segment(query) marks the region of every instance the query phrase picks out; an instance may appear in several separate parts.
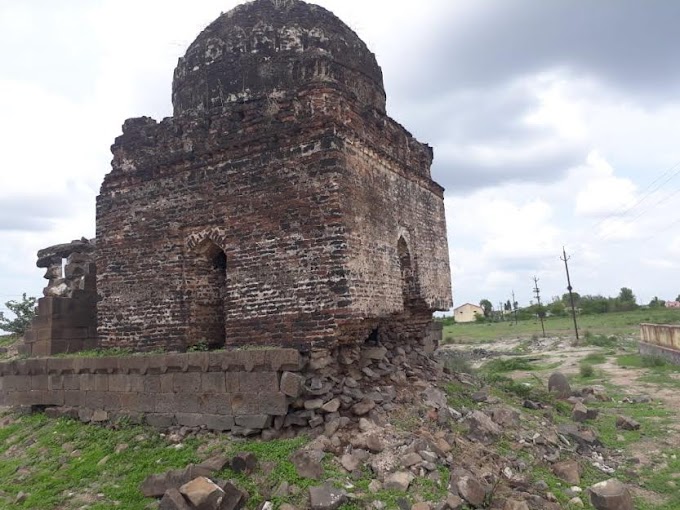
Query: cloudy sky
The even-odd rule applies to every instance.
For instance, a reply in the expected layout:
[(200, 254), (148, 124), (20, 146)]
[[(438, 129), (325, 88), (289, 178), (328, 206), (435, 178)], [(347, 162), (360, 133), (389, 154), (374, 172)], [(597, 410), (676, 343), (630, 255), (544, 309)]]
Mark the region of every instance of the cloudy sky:
[[(528, 304), (535, 274), (545, 299), (562, 293), (566, 284), (560, 254), (564, 244), (569, 254), (574, 287), (581, 293), (616, 294), (621, 286), (632, 287), (642, 303), (656, 296), (670, 300), (680, 293), (680, 67), (678, 63), (680, 2), (665, 0), (601, 0), (597, 2), (565, 0), (421, 0), (317, 0), (338, 15), (368, 43), (383, 68), (390, 115), (435, 149), (434, 178), (445, 187), (455, 303), (507, 300), (513, 288), (521, 304)], [(173, 67), (200, 30), (238, 1), (134, 0), (0, 0), (0, 150), (0, 303), (27, 293), (38, 296), (45, 282), (35, 264), (35, 251), (48, 245), (94, 235), (95, 197), (112, 158), (109, 149), (125, 118), (147, 115), (158, 119), (171, 115), (170, 89)]]

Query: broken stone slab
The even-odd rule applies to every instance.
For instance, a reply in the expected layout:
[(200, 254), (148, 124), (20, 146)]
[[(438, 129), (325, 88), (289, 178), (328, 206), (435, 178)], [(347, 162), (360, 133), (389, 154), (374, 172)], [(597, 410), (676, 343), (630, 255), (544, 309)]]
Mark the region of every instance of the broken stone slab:
[(307, 410), (315, 410), (319, 409), (323, 406), (324, 402), (322, 399), (313, 399), (309, 400), (304, 401), (304, 408)]
[(568, 438), (575, 441), (580, 446), (588, 448), (598, 447), (602, 446), (602, 444), (593, 430), (589, 428), (579, 428), (578, 426), (569, 424), (565, 424), (558, 426), (559, 433)]
[(569, 505), (573, 507), (577, 507), (581, 508), (584, 507), (584, 504), (580, 497), (572, 497), (568, 502)]
[(158, 510), (192, 510), (191, 506), (186, 500), (179, 490), (175, 488), (171, 488), (166, 491), (163, 496), (159, 504)]
[(486, 442), (502, 434), (502, 430), (500, 426), (493, 421), (488, 415), (478, 410), (474, 410), (465, 420), (468, 426), (470, 436), (471, 436), (481, 441)]
[(188, 482), (190, 479), (187, 469), (178, 469), (159, 474), (152, 474), (145, 479), (140, 486), (140, 490), (145, 497), (162, 497), (165, 493), (167, 491), (174, 488), (178, 488)]
[(539, 402), (535, 402), (527, 399), (528, 400), (524, 400), (523, 405), (523, 407), (528, 409), (535, 410), (539, 410), (544, 408), (543, 404)]
[(623, 430), (627, 430), (632, 431), (640, 429), (640, 423), (636, 421), (631, 418), (625, 416), (619, 415), (616, 420), (616, 427)]
[(402, 471), (390, 474), (384, 481), (383, 488), (387, 490), (394, 490), (399, 491), (406, 492), (412, 481), (413, 481), (414, 477), (410, 472)]
[(629, 491), (625, 485), (616, 479), (611, 479), (595, 484), (588, 489), (591, 503), (597, 510), (634, 510), (633, 500)]
[(224, 495), (222, 488), (206, 477), (198, 477), (183, 485), (179, 488), (179, 492), (198, 510), (213, 510), (217, 509)]
[(248, 494), (237, 487), (232, 482), (228, 481), (220, 485), (224, 493), (222, 500), (219, 507), (219, 510), (239, 510), (245, 506), (248, 498)]
[(572, 414), (571, 416), (573, 421), (578, 422), (585, 422), (588, 418), (588, 408), (578, 401), (574, 406), (572, 410)]
[(224, 455), (216, 455), (205, 460), (196, 465), (194, 469), (194, 473), (197, 470), (202, 470), (205, 474), (202, 476), (211, 476), (221, 471), (230, 463), (230, 459)]
[(387, 353), (387, 348), (380, 346), (376, 347), (371, 347), (362, 349), (361, 355), (363, 359), (371, 360), (380, 361), (384, 359)]
[(489, 395), (487, 390), (480, 390), (473, 393), (472, 393), (471, 397), (473, 401), (479, 403), (486, 402), (489, 396)]
[(481, 483), (472, 473), (464, 470), (454, 470), (451, 475), (450, 486), (454, 488), (458, 495), (474, 507), (481, 507), (485, 503), (487, 492), (486, 488)]
[(244, 473), (249, 474), (255, 471), (257, 467), (257, 457), (253, 453), (249, 452), (239, 452), (233, 457), (229, 463), (231, 469), (237, 473)]
[(327, 485), (319, 486), (310, 487), (309, 491), (310, 499), (310, 505), (312, 510), (336, 510), (347, 501), (347, 497), (344, 491)]
[(501, 427), (510, 428), (518, 427), (520, 423), (520, 415), (518, 411), (509, 407), (501, 406), (503, 407), (497, 407), (490, 410), (491, 416), (494, 422), (501, 426)]
[(321, 410), (327, 413), (334, 413), (338, 411), (340, 407), (341, 404), (339, 399), (337, 398), (333, 398), (333, 399), (325, 403), (321, 408)]
[(568, 460), (557, 463), (552, 466), (552, 470), (555, 476), (568, 483), (576, 486), (580, 485), (580, 466), (575, 460)]
[(341, 457), (340, 462), (344, 469), (350, 472), (352, 472), (358, 469), (362, 462), (362, 461), (357, 455), (346, 453)]
[(370, 432), (363, 434), (362, 433), (364, 446), (372, 453), (381, 453), (384, 449), (384, 445), (382, 440), (378, 432)]
[(422, 457), (418, 453), (412, 452), (403, 456), (401, 460), (401, 465), (407, 468), (419, 464), (423, 461)]
[(582, 423), (586, 421), (596, 419), (600, 412), (596, 409), (590, 409), (586, 407), (583, 403), (577, 402), (572, 409), (572, 420), (577, 422)]
[(358, 416), (362, 416), (368, 414), (371, 410), (375, 408), (376, 404), (373, 400), (365, 398), (360, 402), (354, 405), (351, 409), (354, 414)]
[(438, 506), (438, 510), (462, 510), (465, 504), (465, 502), (457, 495), (449, 494), (447, 498), (443, 504), (439, 508)]
[(324, 474), (324, 470), (321, 462), (324, 455), (324, 451), (306, 450), (299, 450), (292, 454), (290, 460), (294, 465), (299, 476), (306, 478), (317, 480), (321, 480)]
[(67, 258), (74, 253), (93, 253), (95, 249), (95, 242), (83, 238), (80, 240), (75, 240), (69, 243), (65, 243), (52, 246), (42, 249), (37, 252), (38, 261), (37, 262), (37, 267), (42, 268), (46, 268), (50, 266), (55, 259), (63, 259)]
[(556, 397), (562, 399), (567, 399), (571, 394), (571, 388), (569, 383), (565, 375), (559, 372), (555, 372), (550, 375), (548, 382), (548, 389), (550, 393), (555, 393)]
[(526, 502), (527, 501), (522, 501), (507, 499), (504, 503), (503, 510), (531, 510)]
[(425, 405), (439, 409), (448, 407), (448, 403), (446, 395), (443, 391), (431, 386), (425, 389), (421, 394)]
[(298, 374), (290, 372), (285, 372), (281, 375), (280, 386), (280, 391), (286, 395), (295, 398), (300, 396), (303, 387), (304, 381), (303, 377)]

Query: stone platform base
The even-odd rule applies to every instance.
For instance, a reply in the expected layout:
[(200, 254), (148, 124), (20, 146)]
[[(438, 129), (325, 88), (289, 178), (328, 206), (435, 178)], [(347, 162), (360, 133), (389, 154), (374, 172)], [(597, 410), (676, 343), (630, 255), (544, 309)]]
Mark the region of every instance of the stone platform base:
[(296, 374), (304, 366), (299, 351), (292, 349), (246, 350), (123, 356), (119, 357), (45, 358), (18, 360), (0, 364), (0, 405), (37, 408), (51, 408), (50, 414), (73, 416), (85, 421), (101, 422), (126, 417), (160, 427), (169, 427), (173, 425), (200, 426), (221, 431), (229, 430), (246, 432), (270, 427), (274, 417), (287, 415), (290, 400), (302, 384), (302, 377)]
[(680, 365), (680, 351), (673, 349), (656, 345), (650, 344), (644, 342), (640, 342), (639, 347), (639, 351), (641, 355), (650, 356), (654, 356), (661, 357), (675, 364)]

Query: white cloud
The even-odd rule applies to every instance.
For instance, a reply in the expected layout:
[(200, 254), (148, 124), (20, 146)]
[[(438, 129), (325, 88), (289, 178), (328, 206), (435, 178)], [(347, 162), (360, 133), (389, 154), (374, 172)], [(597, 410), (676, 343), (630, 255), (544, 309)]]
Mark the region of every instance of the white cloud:
[[(562, 293), (565, 285), (560, 253), (564, 243), (572, 257), (574, 285), (583, 293), (616, 293), (622, 285), (631, 286), (642, 299), (678, 295), (675, 260), (680, 256), (680, 238), (677, 234), (680, 175), (648, 194), (646, 185), (680, 159), (677, 147), (680, 102), (674, 94), (646, 95), (634, 92), (642, 86), (673, 89), (658, 73), (641, 71), (621, 57), (618, 43), (627, 44), (625, 29), (609, 35), (605, 45), (595, 34), (576, 42), (561, 25), (550, 29), (548, 46), (536, 47), (535, 40), (546, 26), (534, 3), (503, 4), (434, 0), (421, 4), (381, 0), (319, 0), (354, 28), (376, 54), (385, 76), (389, 112), (435, 150), (435, 177), (451, 190), (446, 200), (456, 303), (507, 300), (513, 287), (521, 303), (531, 299), (532, 275), (540, 276), (545, 297)], [(195, 36), (222, 11), (235, 6), (238, 0), (208, 0), (192, 6), (181, 0), (156, 1), (106, 0), (66, 4), (0, 2), (0, 50), (4, 64), (0, 76), (3, 158), (0, 174), (0, 211), (11, 217), (0, 218), (0, 296), (19, 296), (25, 289), (37, 294), (44, 283), (34, 261), (39, 247), (94, 234), (94, 199), (111, 158), (109, 148), (126, 117), (147, 115), (158, 118), (171, 114), (170, 91), (173, 67)], [(651, 71), (674, 65), (673, 45), (640, 32), (634, 35), (648, 48), (658, 44), (657, 61)], [(564, 26), (577, 27), (581, 13), (566, 9)], [(609, 15), (602, 9), (591, 11), (599, 20)], [(564, 8), (567, 4), (555, 2), (540, 9)], [(619, 213), (646, 196), (646, 200), (626, 213)], [(526, 15), (529, 25), (516, 22)], [(629, 77), (644, 77), (642, 85)]]
[(635, 204), (635, 195), (636, 187), (630, 179), (622, 178), (616, 176), (612, 167), (597, 151), (593, 151), (588, 155), (586, 167), (578, 172), (584, 179), (584, 185), (576, 196), (575, 211), (576, 215), (587, 217), (600, 217), (620, 213)]

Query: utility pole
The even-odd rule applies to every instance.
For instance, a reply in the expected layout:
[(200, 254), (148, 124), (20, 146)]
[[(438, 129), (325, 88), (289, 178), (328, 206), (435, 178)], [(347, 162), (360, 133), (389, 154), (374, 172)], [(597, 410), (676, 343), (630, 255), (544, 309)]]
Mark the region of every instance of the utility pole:
[(542, 307), (540, 297), (540, 290), (537, 285), (539, 280), (535, 275), (533, 278), (535, 285), (533, 291), (536, 297), (538, 305), (538, 315), (541, 322), (543, 336), (545, 339), (546, 333), (545, 335), (545, 330), (543, 318), (541, 311)]
[(517, 316), (517, 307), (515, 299), (515, 294), (513, 289), (512, 294), (512, 299), (511, 308), (514, 312), (515, 325), (519, 324), (518, 323)]
[(574, 329), (577, 342), (579, 339), (579, 335), (576, 316), (574, 301), (572, 290), (572, 286), (570, 280), (570, 276), (568, 266), (568, 260), (571, 258), (566, 255), (565, 249), (563, 245), (563, 255), (560, 259), (564, 261), (567, 279), (568, 285), (567, 289), (569, 293), (573, 321), (574, 325)]
[(498, 307), (499, 313), (499, 319), (500, 321), (504, 321), (504, 314), (503, 303), (499, 301), (499, 309)]

